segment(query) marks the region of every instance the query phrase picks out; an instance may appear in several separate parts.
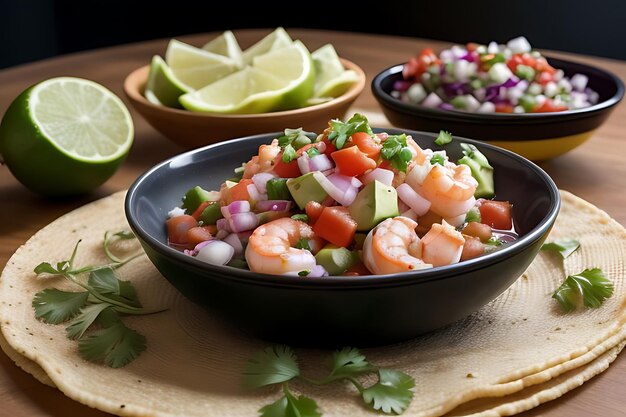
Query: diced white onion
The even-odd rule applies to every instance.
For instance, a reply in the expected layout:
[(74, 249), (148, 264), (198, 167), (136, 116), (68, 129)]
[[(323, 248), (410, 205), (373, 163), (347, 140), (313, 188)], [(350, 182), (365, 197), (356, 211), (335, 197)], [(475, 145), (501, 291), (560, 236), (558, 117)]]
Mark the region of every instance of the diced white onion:
[(580, 91), (580, 92), (584, 91), (586, 87), (588, 82), (588, 78), (586, 75), (582, 74), (576, 74), (572, 77), (571, 77), (570, 81), (572, 88), (576, 91)]
[(261, 172), (263, 173), (258, 173), (252, 176), (252, 180), (254, 184), (258, 190), (260, 194), (266, 194), (267, 192), (267, 182), (271, 179), (276, 177), (274, 174), (266, 172)]
[(512, 53), (523, 53), (531, 51), (531, 45), (525, 37), (522, 36), (512, 39), (507, 43), (507, 47), (511, 50)]
[(406, 94), (410, 101), (416, 103), (420, 103), (426, 98), (427, 94), (426, 90), (421, 83), (414, 83), (407, 90)]
[(185, 210), (179, 207), (176, 207), (174, 208), (168, 212), (168, 217), (171, 218), (180, 216), (185, 214)]
[(441, 99), (436, 93), (432, 92), (427, 96), (421, 104), (427, 107), (431, 107), (432, 108), (438, 107), (443, 101)]
[(198, 252), (196, 259), (214, 265), (226, 265), (232, 258), (235, 251), (233, 247), (229, 244), (220, 240), (212, 240), (211, 243), (201, 248)]
[(366, 174), (362, 177), (363, 181), (362, 183), (366, 185), (376, 180), (388, 186), (391, 186), (394, 178), (394, 173), (390, 170), (380, 168), (375, 168)]
[(303, 155), (297, 158), (297, 164), (301, 174), (306, 174), (310, 172), (309, 161), (308, 153), (304, 152)]

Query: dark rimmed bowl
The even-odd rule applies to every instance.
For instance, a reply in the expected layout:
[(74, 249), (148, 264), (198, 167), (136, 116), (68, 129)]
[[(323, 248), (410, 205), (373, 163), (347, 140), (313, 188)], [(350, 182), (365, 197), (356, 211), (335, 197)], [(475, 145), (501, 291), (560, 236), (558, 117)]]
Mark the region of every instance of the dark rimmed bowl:
[[(459, 142), (475, 144), (487, 157), (495, 169), (496, 198), (514, 203), (514, 226), (522, 237), (499, 251), (453, 265), (395, 275), (309, 278), (303, 277), (266, 275), (224, 266), (207, 265), (168, 246), (164, 223), (170, 210), (181, 203), (181, 198), (188, 189), (199, 184), (207, 189), (217, 189), (224, 180), (232, 176), (233, 169), (255, 154), (260, 144), (267, 143), (279, 133), (253, 136), (219, 143), (178, 155), (155, 166), (136, 180), (127, 193), (125, 204), (126, 216), (149, 258), (170, 283), (189, 299), (216, 313), (244, 331), (269, 340), (306, 346), (380, 345), (409, 339), (457, 321), (474, 312), (506, 290), (524, 271), (533, 260), (554, 223), (560, 207), (560, 197), (556, 185), (544, 171), (531, 162), (509, 151), (476, 141), (457, 137), (444, 147), (453, 160), (462, 157)], [(404, 131), (411, 134), (422, 147), (442, 148), (434, 144), (435, 134)], [(384, 129), (390, 133), (402, 133), (395, 129)]]
[(566, 76), (570, 77), (577, 73), (586, 75), (589, 79), (588, 86), (599, 93), (599, 103), (586, 108), (549, 113), (509, 114), (483, 114), (426, 107), (401, 101), (390, 94), (393, 89), (394, 82), (402, 79), (402, 68), (404, 64), (395, 65), (382, 71), (372, 80), (371, 91), (381, 106), (385, 115), (394, 126), (403, 128), (436, 132), (443, 128), (456, 135), (475, 138), (513, 151), (535, 161), (551, 159), (579, 146), (591, 137), (595, 129), (601, 125), (624, 96), (624, 85), (618, 77), (608, 71), (585, 64), (548, 57), (548, 61), (553, 67), (564, 70)]

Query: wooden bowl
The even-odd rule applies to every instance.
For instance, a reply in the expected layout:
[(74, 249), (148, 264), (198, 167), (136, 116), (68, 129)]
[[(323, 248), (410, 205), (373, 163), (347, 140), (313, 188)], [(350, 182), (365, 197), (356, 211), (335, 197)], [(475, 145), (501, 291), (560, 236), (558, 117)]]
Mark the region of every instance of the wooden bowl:
[(149, 71), (149, 65), (136, 69), (127, 76), (124, 83), (124, 91), (134, 108), (157, 130), (171, 140), (187, 148), (194, 148), (229, 139), (256, 134), (281, 131), (287, 128), (303, 128), (308, 131), (320, 132), (327, 127), (328, 121), (334, 118), (343, 119), (348, 109), (364, 89), (366, 78), (362, 69), (350, 61), (341, 58), (344, 68), (354, 70), (358, 75), (358, 81), (352, 85), (346, 93), (325, 103), (292, 110), (255, 114), (223, 114), (194, 112), (157, 105), (147, 100), (143, 94)]

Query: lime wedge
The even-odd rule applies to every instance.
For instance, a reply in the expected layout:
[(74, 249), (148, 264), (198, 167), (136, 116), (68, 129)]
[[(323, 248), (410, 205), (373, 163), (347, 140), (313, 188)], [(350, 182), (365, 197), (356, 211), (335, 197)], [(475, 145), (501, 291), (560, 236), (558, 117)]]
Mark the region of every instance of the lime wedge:
[(274, 110), (279, 110), (296, 108), (301, 106), (313, 95), (313, 91), (315, 78), (315, 70), (311, 56), (305, 45), (301, 41), (296, 41), (290, 46), (273, 50), (265, 54), (254, 57), (252, 64), (255, 68), (263, 70), (274, 75), (287, 83), (286, 87), (276, 93), (280, 95), (280, 100), (277, 106)]
[(173, 75), (186, 90), (197, 90), (230, 74), (237, 70), (237, 63), (231, 58), (195, 47), (173, 39), (170, 42), (167, 49), (165, 60), (170, 68)]
[(179, 99), (182, 105), (189, 110), (220, 113), (261, 113), (303, 106), (312, 93), (315, 73), (309, 52), (301, 42), (297, 41), (290, 46), (272, 51), (254, 58), (253, 64), (236, 73), (230, 75), (197, 91), (183, 95)]
[(311, 55), (315, 65), (316, 73), (316, 77), (314, 91), (314, 97), (337, 97), (345, 93), (352, 84), (358, 80), (358, 75), (353, 70), (345, 70), (334, 48), (331, 44), (327, 44), (314, 51)]
[(232, 59), (236, 64), (239, 69), (243, 68), (243, 61), (242, 52), (240, 47), (233, 32), (229, 30), (227, 30), (217, 37), (203, 46), (202, 49), (212, 53), (218, 54)]
[(144, 94), (147, 99), (154, 103), (176, 108), (181, 108), (178, 98), (189, 90), (178, 81), (163, 59), (159, 56), (155, 55), (152, 59), (146, 88)]
[(115, 172), (126, 156), (133, 141), (133, 123), (128, 110), (117, 96), (104, 87), (92, 81), (69, 77), (59, 77), (44, 81), (28, 89), (18, 96), (9, 107), (0, 124), (0, 152), (6, 164), (17, 179), (33, 191), (48, 195), (71, 195), (87, 192), (102, 184)]
[(255, 57), (265, 54), (273, 50), (283, 48), (292, 45), (293, 41), (284, 28), (279, 27), (272, 32), (250, 47), (243, 51), (242, 55), (243, 61), (245, 65), (250, 65)]
[(235, 113), (244, 114), (268, 112), (275, 108), (280, 98), (280, 92), (286, 87), (286, 82), (279, 79), (271, 74), (253, 67), (247, 67), (242, 70), (232, 74), (195, 92), (189, 93), (180, 97), (180, 101), (185, 108), (192, 111), (222, 113)]

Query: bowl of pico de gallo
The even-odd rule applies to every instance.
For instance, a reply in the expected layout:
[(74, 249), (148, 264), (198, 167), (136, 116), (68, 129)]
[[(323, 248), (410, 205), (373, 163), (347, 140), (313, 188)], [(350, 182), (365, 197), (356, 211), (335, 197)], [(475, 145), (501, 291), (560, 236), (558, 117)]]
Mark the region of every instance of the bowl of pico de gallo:
[(240, 138), (189, 151), (162, 162), (139, 177), (128, 190), (125, 204), (126, 218), (154, 265), (182, 294), (246, 332), (273, 341), (312, 346), (380, 345), (409, 339), (464, 318), (504, 292), (529, 266), (553, 226), (561, 204), (558, 189), (543, 169), (519, 155), (483, 142), (449, 135), (394, 129), (372, 129), (364, 115), (356, 114), (346, 121), (332, 119), (323, 132), (308, 132), (297, 129)]
[(384, 69), (372, 80), (371, 87), (387, 118), (396, 126), (419, 130), (436, 131), (445, 125), (452, 132), (461, 136), (476, 138), (511, 150), (535, 161), (547, 160), (560, 155), (584, 143), (606, 119), (624, 96), (624, 84), (618, 77), (605, 69), (577, 62), (546, 56), (534, 49), (524, 37), (518, 37), (504, 44), (491, 43), (487, 45), (472, 43), (465, 45), (454, 45), (437, 53), (428, 47), (406, 62)]

